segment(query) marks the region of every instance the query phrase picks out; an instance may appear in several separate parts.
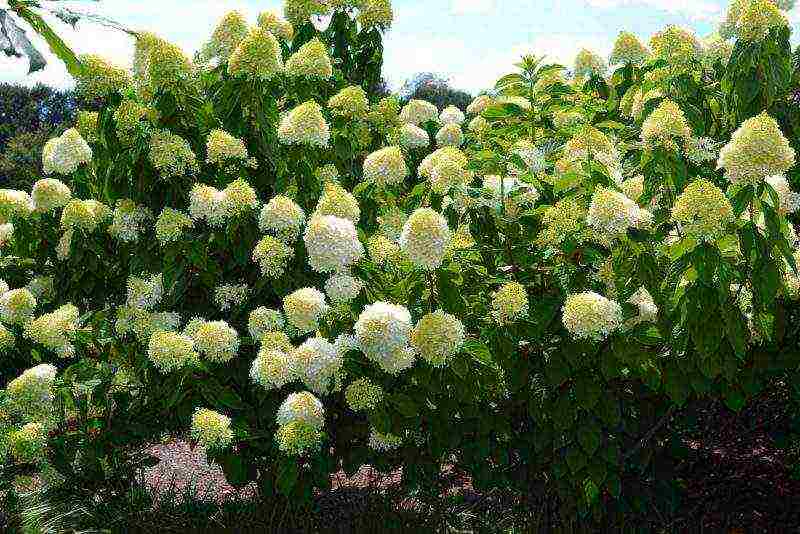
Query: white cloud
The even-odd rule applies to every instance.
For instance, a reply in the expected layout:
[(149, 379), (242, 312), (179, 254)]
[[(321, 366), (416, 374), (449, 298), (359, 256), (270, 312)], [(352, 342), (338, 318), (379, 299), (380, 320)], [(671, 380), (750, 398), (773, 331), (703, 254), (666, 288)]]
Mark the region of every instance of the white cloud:
[(451, 0), (451, 12), (455, 15), (478, 15), (487, 14), (493, 12), (496, 7), (496, 0)]
[(722, 8), (718, 3), (708, 0), (583, 0), (591, 7), (607, 9), (629, 6), (640, 6), (652, 8), (665, 12), (669, 14), (685, 16), (694, 21), (713, 21), (718, 20), (722, 12)]

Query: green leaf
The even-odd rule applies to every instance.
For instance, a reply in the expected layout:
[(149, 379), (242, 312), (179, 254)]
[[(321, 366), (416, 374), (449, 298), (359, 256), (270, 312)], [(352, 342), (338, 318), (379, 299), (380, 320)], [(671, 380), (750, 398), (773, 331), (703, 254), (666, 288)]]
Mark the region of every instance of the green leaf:
[(221, 467), (225, 475), (227, 482), (233, 486), (241, 486), (246, 485), (249, 481), (248, 470), (241, 455), (230, 452), (220, 455), (215, 458)]
[[(80, 76), (83, 72), (83, 67), (78, 60), (75, 54), (44, 20), (41, 16), (37, 14), (27, 7), (15, 6), (15, 12), (31, 26), (37, 34), (44, 38), (54, 55), (64, 62), (68, 72), (75, 77)], [(44, 66), (44, 62), (42, 62), (42, 67)]]
[(277, 472), (276, 487), (279, 493), (285, 496), (291, 496), (293, 490), (297, 482), (299, 475), (299, 470), (295, 460), (283, 458), (279, 463)]
[(585, 409), (590, 410), (597, 404), (601, 394), (600, 384), (588, 376), (585, 376), (578, 379), (576, 382), (575, 390), (576, 398)]
[(598, 129), (603, 129), (620, 130), (625, 129), (626, 126), (624, 124), (614, 121), (610, 120), (606, 120), (594, 125)]
[(466, 339), (463, 346), (463, 351), (472, 356), (473, 360), (487, 367), (494, 367), (494, 363), (490, 349), (482, 341), (475, 339)]
[(415, 417), (418, 413), (418, 407), (413, 398), (408, 395), (401, 393), (395, 393), (389, 397), (390, 403), (395, 406), (400, 414), (406, 417)]
[(581, 446), (588, 456), (593, 456), (599, 447), (601, 442), (600, 428), (595, 423), (585, 422), (578, 428), (578, 440)]
[(573, 474), (579, 473), (587, 465), (587, 458), (580, 448), (573, 446), (568, 449), (566, 456), (566, 460), (569, 467)]

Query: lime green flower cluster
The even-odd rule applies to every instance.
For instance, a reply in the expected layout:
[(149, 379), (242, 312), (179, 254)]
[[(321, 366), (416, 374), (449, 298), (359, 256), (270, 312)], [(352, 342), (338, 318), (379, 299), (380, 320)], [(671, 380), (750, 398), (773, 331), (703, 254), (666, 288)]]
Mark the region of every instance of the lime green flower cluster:
[(234, 436), (231, 427), (231, 419), (228, 417), (215, 411), (203, 408), (198, 408), (194, 413), (192, 417), (191, 430), (192, 437), (201, 445), (207, 449), (218, 451), (227, 449), (233, 442)]

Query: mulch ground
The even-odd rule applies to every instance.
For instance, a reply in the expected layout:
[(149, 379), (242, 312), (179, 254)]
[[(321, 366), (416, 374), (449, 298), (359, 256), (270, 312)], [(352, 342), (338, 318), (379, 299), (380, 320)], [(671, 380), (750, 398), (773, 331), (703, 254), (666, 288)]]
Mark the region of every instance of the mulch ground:
[[(774, 394), (757, 400), (739, 414), (719, 404), (711, 405), (699, 413), (695, 430), (682, 437), (690, 454), (676, 466), (675, 476), (684, 489), (681, 501), (673, 512), (664, 516), (662, 526), (664, 532), (727, 532), (732, 534), (756, 532), (800, 532), (800, 469), (794, 468), (787, 449), (778, 447), (778, 437), (791, 434), (791, 417), (781, 396)], [(160, 463), (145, 473), (146, 484), (156, 493), (169, 485), (181, 489), (192, 483), (196, 488), (196, 494), (215, 500), (250, 498), (255, 495), (252, 487), (237, 490), (226, 483), (221, 468), (206, 463), (204, 451), (178, 439), (169, 443), (152, 446), (148, 451), (160, 459)], [(343, 523), (368, 512), (377, 494), (386, 495), (400, 490), (403, 472), (381, 473), (365, 465), (353, 478), (340, 473), (333, 475), (333, 490), (316, 495), (317, 508), (323, 516)], [(502, 507), (518, 509), (522, 504), (519, 497), (499, 492), (480, 494), (472, 489), (469, 477), (449, 470), (443, 473), (444, 493), (449, 496), (458, 495), (460, 499), (451, 499), (449, 514), (469, 523), (470, 516), (477, 519), (490, 513), (493, 518), (503, 518)], [(425, 504), (412, 496), (394, 493), (393, 502), (400, 513), (430, 514)], [(494, 519), (498, 531), (503, 530), (502, 520)], [(654, 516), (648, 515), (647, 522), (652, 522)]]

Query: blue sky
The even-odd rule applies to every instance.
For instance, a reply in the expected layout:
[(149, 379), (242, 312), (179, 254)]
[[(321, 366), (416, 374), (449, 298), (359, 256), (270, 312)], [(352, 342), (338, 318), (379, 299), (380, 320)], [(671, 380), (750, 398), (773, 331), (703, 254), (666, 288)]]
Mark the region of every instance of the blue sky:
[[(384, 74), (395, 88), (418, 71), (433, 71), (450, 78), (454, 86), (474, 92), (492, 85), (499, 76), (512, 71), (514, 62), (524, 53), (546, 54), (554, 61), (569, 63), (582, 46), (607, 56), (618, 32), (623, 29), (634, 32), (644, 39), (667, 24), (678, 24), (692, 28), (701, 36), (712, 32), (725, 13), (727, 0), (394, 0), (395, 24), (386, 36)], [(182, 46), (190, 56), (207, 39), (220, 17), (230, 9), (240, 9), (253, 23), (260, 10), (281, 10), (281, 0), (102, 0), (99, 4), (64, 2), (73, 7), (93, 10), (133, 29), (148, 29)], [(80, 24), (77, 32), (55, 21), (61, 34), (77, 51), (97, 53), (123, 65), (129, 65), (133, 41), (123, 33), (89, 24)], [(62, 66), (55, 59), (45, 71), (30, 77), (25, 76), (26, 64), (2, 57), (0, 61), (0, 79), (67, 86), (71, 83)], [(800, 25), (800, 12), (797, 7), (790, 15), (795, 32)]]

